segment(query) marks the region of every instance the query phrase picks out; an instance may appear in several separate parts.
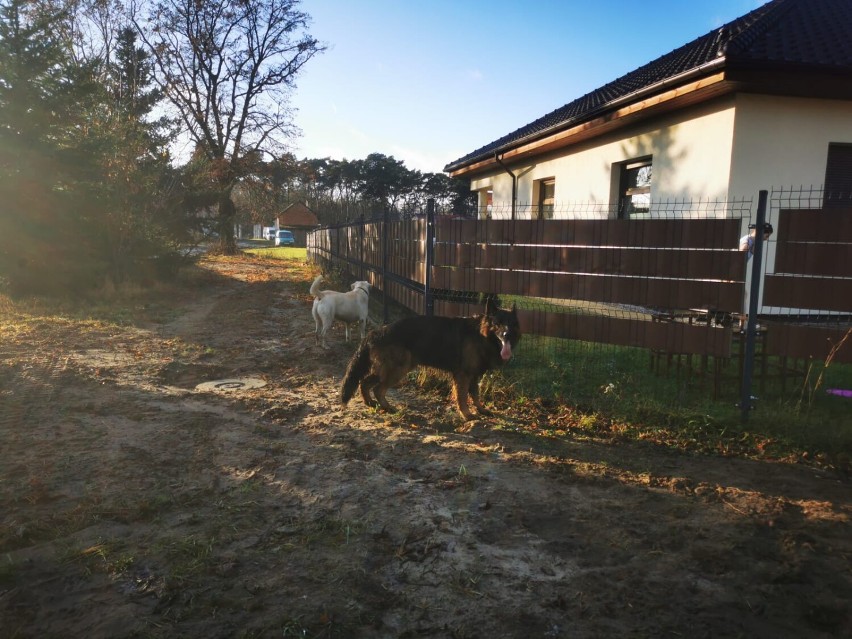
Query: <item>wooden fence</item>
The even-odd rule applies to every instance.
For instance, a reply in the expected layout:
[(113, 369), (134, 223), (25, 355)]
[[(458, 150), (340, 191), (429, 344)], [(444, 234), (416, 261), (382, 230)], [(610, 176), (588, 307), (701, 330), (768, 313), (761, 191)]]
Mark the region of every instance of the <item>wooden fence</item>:
[[(524, 331), (533, 334), (646, 348), (675, 353), (709, 354), (724, 357), (730, 355), (730, 329), (717, 330), (711, 323), (696, 324), (658, 321), (680, 315), (678, 309), (699, 309), (737, 312), (742, 304), (744, 285), (744, 258), (737, 250), (740, 225), (738, 220), (621, 220), (473, 221), (441, 220), (436, 227), (434, 287), (561, 301), (551, 307), (519, 310)], [(452, 315), (465, 311), (456, 304), (435, 302), (436, 313)], [(646, 313), (619, 313), (625, 305), (651, 311)], [(570, 305), (575, 301), (597, 304)]]
[(367, 280), (388, 298), (419, 314), (425, 313), (426, 250), (425, 252), (427, 224), (426, 219), (410, 219), (406, 220), (358, 222), (319, 229), (309, 235), (307, 247), (309, 258), (348, 272), (355, 278)]
[[(779, 211), (776, 253), (773, 271), (765, 275), (763, 305), (782, 308), (804, 309), (821, 313), (825, 311), (844, 314), (852, 313), (852, 208), (832, 207), (825, 209), (788, 209)], [(825, 359), (849, 328), (822, 326), (806, 322), (789, 322), (770, 322), (765, 348), (766, 353), (783, 357)], [(847, 339), (847, 343), (833, 355), (836, 362), (852, 363), (852, 339)]]
[[(439, 315), (468, 315), (479, 311), (475, 294), (489, 293), (517, 299), (523, 332), (529, 334), (643, 348), (659, 353), (730, 357), (738, 342), (734, 334), (737, 323), (710, 321), (715, 317), (735, 317), (742, 311), (746, 280), (746, 259), (737, 244), (745, 226), (742, 219), (560, 220), (465, 220), (439, 216), (398, 221), (384, 219), (319, 229), (307, 238), (310, 258), (346, 270), (359, 279), (367, 279), (385, 295), (420, 315), (432, 310)], [(849, 330), (837, 313), (852, 314), (852, 208), (824, 210), (784, 210), (779, 212), (774, 269), (766, 273), (763, 305), (787, 309), (786, 315), (762, 316), (764, 353), (783, 357), (824, 360)], [(836, 362), (852, 362), (852, 341), (833, 354)], [(815, 314), (831, 322), (813, 322)], [(790, 309), (798, 315), (791, 322)]]

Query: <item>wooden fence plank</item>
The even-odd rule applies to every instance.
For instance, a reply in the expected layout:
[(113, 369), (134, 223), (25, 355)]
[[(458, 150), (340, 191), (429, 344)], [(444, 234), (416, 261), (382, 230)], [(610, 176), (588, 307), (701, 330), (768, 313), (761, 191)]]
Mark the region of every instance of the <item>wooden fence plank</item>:
[(477, 263), (477, 245), (473, 244), (466, 244), (446, 243), (436, 244), (434, 248), (434, 256), (436, 264), (449, 265), (463, 267), (474, 267)]
[(852, 244), (834, 244), (790, 242), (779, 241), (777, 245), (774, 272), (778, 274), (792, 274), (835, 277), (852, 277)]
[(741, 312), (745, 285), (741, 282), (714, 282), (689, 280), (645, 278), (504, 270), (436, 267), (433, 271), (432, 280), (434, 288), (476, 292), (624, 304), (667, 309), (708, 309), (731, 312)]
[(766, 276), (763, 300), (764, 305), (805, 309), (846, 312), (852, 312), (852, 279), (837, 279), (770, 274)]
[[(765, 354), (805, 359), (813, 359), (819, 362), (824, 362), (829, 355), (833, 346), (840, 344), (847, 330), (826, 327), (795, 325), (781, 323), (769, 322), (767, 326), (767, 331), (764, 349)], [(839, 363), (852, 363), (852, 337), (851, 335), (835, 353), (832, 361)]]
[(791, 240), (801, 242), (831, 242), (852, 243), (852, 208), (844, 207), (827, 209), (797, 209), (781, 210), (779, 214), (779, 220), (777, 232), (779, 241)]
[[(713, 279), (733, 281), (743, 281), (745, 273), (743, 255), (738, 250), (664, 249), (584, 247), (493, 246), (479, 246), (475, 254), (478, 258), (476, 266), (506, 268), (520, 270), (619, 275), (689, 279)], [(436, 266), (449, 265), (436, 259)]]
[(496, 244), (564, 244), (595, 247), (605, 246), (630, 247), (641, 246), (659, 248), (737, 249), (741, 226), (740, 219), (728, 219), (582, 220), (461, 220), (438, 218), (436, 222), (436, 242), (463, 243), (470, 242)]

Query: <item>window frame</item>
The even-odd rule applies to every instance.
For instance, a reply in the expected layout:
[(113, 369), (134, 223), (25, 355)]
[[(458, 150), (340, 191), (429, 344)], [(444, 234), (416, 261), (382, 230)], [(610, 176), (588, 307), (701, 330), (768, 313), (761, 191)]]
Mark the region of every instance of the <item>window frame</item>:
[[(651, 206), (651, 190), (653, 182), (653, 156), (646, 156), (621, 162), (619, 168), (619, 178), (618, 201), (617, 206), (619, 219), (629, 219), (632, 215), (649, 213)], [(634, 199), (638, 196), (647, 196), (647, 208), (637, 208), (633, 206)], [(638, 185), (640, 173), (645, 167), (649, 169), (650, 176), (646, 184)]]
[(532, 212), (532, 219), (553, 219), (555, 204), (555, 188), (556, 178), (553, 176), (534, 181), (534, 197), (535, 205)]
[(487, 186), (477, 190), (477, 209), (479, 219), (491, 219), (493, 210), (493, 186)]

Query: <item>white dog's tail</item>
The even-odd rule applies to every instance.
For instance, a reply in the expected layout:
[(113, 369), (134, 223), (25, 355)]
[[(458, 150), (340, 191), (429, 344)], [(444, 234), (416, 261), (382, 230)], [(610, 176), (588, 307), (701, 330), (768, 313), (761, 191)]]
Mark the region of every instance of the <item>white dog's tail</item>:
[(309, 291), (312, 296), (318, 297), (320, 292), (319, 285), (322, 280), (324, 276), (320, 275), (315, 278), (312, 284)]

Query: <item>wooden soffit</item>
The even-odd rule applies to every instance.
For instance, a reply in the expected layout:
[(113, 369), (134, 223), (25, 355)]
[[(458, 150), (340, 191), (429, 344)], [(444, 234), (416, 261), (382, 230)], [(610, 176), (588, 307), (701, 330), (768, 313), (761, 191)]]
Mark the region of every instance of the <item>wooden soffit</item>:
[[(499, 155), (503, 163), (514, 163), (570, 146), (605, 134), (645, 119), (709, 100), (733, 92), (739, 88), (736, 84), (726, 81), (725, 72), (720, 72), (627, 104), (593, 119), (517, 146)], [(495, 159), (491, 157), (458, 169), (449, 174), (453, 177), (466, 176), (500, 167)]]

